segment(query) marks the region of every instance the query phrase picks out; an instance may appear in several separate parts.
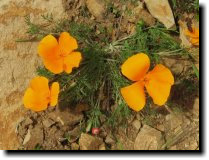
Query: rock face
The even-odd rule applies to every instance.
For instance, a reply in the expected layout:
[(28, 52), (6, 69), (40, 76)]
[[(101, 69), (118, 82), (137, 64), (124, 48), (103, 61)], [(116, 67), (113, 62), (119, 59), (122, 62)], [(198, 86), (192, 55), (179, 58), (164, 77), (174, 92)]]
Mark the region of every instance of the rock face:
[(0, 30), (1, 34), (0, 39), (0, 66), (1, 70), (0, 79), (1, 82), (0, 87), (0, 125), (1, 123), (0, 132), (0, 148), (5, 150), (10, 149), (15, 149), (18, 145), (17, 138), (15, 132), (15, 126), (18, 121), (24, 114), (26, 110), (22, 105), (22, 98), (25, 90), (31, 78), (35, 76), (36, 67), (40, 64), (40, 60), (37, 53), (37, 43), (33, 42), (19, 43), (16, 42), (17, 39), (24, 38), (27, 27), (25, 24), (25, 16), (30, 15), (32, 23), (33, 22), (39, 23), (41, 19), (41, 14), (53, 13), (55, 19), (64, 17), (65, 13), (62, 5), (62, 1), (52, 0), (38, 0), (34, 1), (16, 0), (8, 0), (4, 1), (0, 0)]
[(160, 149), (160, 147), (164, 144), (164, 140), (162, 136), (161, 132), (147, 125), (144, 125), (140, 132), (138, 134), (134, 144), (134, 149), (137, 150), (155, 150)]
[(148, 9), (152, 16), (159, 20), (160, 22), (164, 24), (166, 28), (170, 28), (174, 26), (175, 24), (174, 17), (168, 1), (169, 0), (145, 0), (146, 5)]
[(97, 137), (94, 137), (88, 134), (82, 133), (80, 138), (79, 140), (80, 150), (104, 150), (105, 147), (102, 139)]

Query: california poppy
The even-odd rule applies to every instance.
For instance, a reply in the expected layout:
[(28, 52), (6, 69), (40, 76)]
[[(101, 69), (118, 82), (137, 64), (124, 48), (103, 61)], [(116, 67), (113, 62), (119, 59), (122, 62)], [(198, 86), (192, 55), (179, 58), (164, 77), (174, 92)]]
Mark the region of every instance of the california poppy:
[(34, 111), (40, 111), (45, 110), (48, 106), (50, 103), (50, 106), (54, 106), (57, 104), (59, 91), (59, 83), (55, 82), (52, 83), (51, 88), (49, 88), (48, 81), (48, 79), (44, 77), (38, 76), (31, 80), (29, 88), (26, 91), (23, 98), (23, 102), (25, 107)]
[(189, 37), (190, 38), (190, 42), (194, 45), (199, 46), (199, 29), (194, 27), (192, 27), (192, 31), (187, 30), (189, 29), (185, 30), (185, 35)]
[(131, 108), (136, 111), (140, 111), (145, 105), (146, 98), (144, 88), (145, 87), (148, 93), (152, 98), (155, 104), (159, 105), (160, 106), (164, 104), (167, 100), (170, 93), (171, 86), (174, 84), (174, 78), (170, 70), (161, 64), (156, 65), (152, 71), (148, 72), (150, 65), (150, 60), (148, 56), (143, 53), (139, 53), (130, 57), (125, 61), (121, 67), (122, 74), (132, 81), (136, 82), (131, 85), (127, 86), (123, 88), (121, 88), (121, 93), (124, 99), (129, 106)]
[(71, 36), (70, 35), (70, 34), (66, 32), (62, 32), (58, 40), (53, 36), (52, 35), (48, 35), (42, 39), (38, 47), (38, 52), (41, 57), (42, 57), (45, 67), (52, 72), (56, 74), (60, 73), (64, 71), (68, 73), (70, 73), (72, 72), (72, 68), (77, 67), (78, 67), (82, 57), (80, 52), (73, 51), (75, 50), (79, 47), (78, 46), (76, 39)]

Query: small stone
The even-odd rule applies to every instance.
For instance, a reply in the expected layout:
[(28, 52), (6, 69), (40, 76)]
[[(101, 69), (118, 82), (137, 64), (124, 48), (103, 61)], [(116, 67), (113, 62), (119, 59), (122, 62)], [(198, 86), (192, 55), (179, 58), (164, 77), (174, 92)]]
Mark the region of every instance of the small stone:
[(68, 126), (74, 125), (80, 122), (83, 118), (83, 114), (81, 113), (76, 113), (71, 111), (70, 109), (60, 110), (60, 108), (59, 108), (54, 112), (52, 112), (48, 114), (48, 117), (51, 119), (61, 123), (63, 125), (70, 125)]
[(152, 16), (159, 20), (160, 22), (164, 24), (166, 28), (170, 28), (176, 25), (175, 24), (175, 23), (173, 14), (169, 4), (168, 0), (144, 0), (145, 3), (148, 9)]
[(197, 116), (199, 115), (199, 97), (195, 99), (192, 111), (193, 114)]
[(51, 127), (55, 122), (54, 121), (50, 119), (47, 119), (43, 121), (43, 125), (47, 128)]
[(31, 136), (30, 129), (28, 129), (28, 131), (24, 139), (23, 144), (24, 145), (30, 140)]
[(132, 123), (133, 127), (138, 131), (141, 127), (141, 122), (139, 120), (135, 119)]
[(30, 137), (29, 135), (27, 136), (31, 138), (29, 139), (28, 137), (29, 141), (25, 144), (27, 145), (25, 145), (27, 149), (33, 149), (35, 148), (37, 144), (42, 145), (44, 139), (44, 135), (43, 130), (41, 127), (42, 126), (37, 125), (39, 126), (37, 126), (31, 130), (30, 131)]
[(27, 127), (29, 125), (33, 123), (33, 120), (29, 118), (26, 118), (24, 122), (23, 120), (23, 125)]
[(79, 145), (76, 143), (72, 143), (71, 146), (71, 150), (79, 150)]
[(94, 16), (99, 20), (103, 19), (104, 16), (106, 12), (105, 5), (103, 1), (104, 0), (87, 0), (86, 3), (87, 7), (92, 15)]
[(144, 125), (140, 132), (138, 134), (135, 141), (134, 145), (134, 149), (137, 150), (157, 150), (161, 149), (162, 145), (164, 144), (164, 140), (162, 136), (161, 132), (147, 125)]
[(95, 137), (85, 133), (82, 133), (80, 138), (79, 141), (80, 150), (97, 150), (101, 149), (99, 148), (101, 144), (102, 145), (103, 144), (103, 140), (101, 138)]
[(165, 128), (163, 124), (160, 124), (156, 126), (157, 129), (163, 132), (165, 131)]
[(115, 142), (113, 138), (111, 137), (113, 136), (107, 135), (106, 140), (105, 138), (105, 143), (110, 144), (114, 144)]
[(69, 137), (69, 139), (70, 143), (74, 142), (79, 138), (81, 130), (80, 132), (80, 126), (79, 126), (77, 127), (76, 127), (72, 130), (67, 133), (67, 134)]

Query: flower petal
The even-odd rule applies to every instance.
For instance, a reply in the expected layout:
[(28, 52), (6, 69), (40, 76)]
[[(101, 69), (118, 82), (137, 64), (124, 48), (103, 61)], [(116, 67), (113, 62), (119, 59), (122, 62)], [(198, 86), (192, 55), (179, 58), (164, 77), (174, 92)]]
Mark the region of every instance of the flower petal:
[(40, 76), (33, 78), (30, 83), (30, 88), (31, 88), (36, 92), (45, 92), (45, 93), (49, 92), (49, 88), (48, 83), (49, 82), (47, 78)]
[(139, 53), (130, 57), (125, 61), (121, 67), (122, 74), (128, 78), (129, 79), (133, 81), (137, 81), (144, 77), (146, 73), (149, 69), (150, 65), (150, 61), (148, 56), (146, 54), (142, 53)]
[(195, 45), (199, 46), (199, 38), (197, 39), (198, 38), (193, 38), (190, 40), (193, 45)]
[(144, 86), (141, 82), (137, 82), (133, 84), (123, 88), (121, 88), (121, 93), (126, 102), (130, 108), (131, 108), (135, 111), (140, 111), (145, 105), (145, 99)]
[(51, 60), (46, 58), (46, 59), (43, 60), (44, 62), (45, 67), (50, 71), (55, 74), (59, 74), (59, 73), (63, 72), (63, 58), (59, 58), (55, 59), (52, 60), (51, 58)]
[(170, 94), (170, 91), (171, 87), (174, 83), (174, 78), (172, 74), (169, 69), (164, 66), (160, 64), (158, 65), (156, 65), (154, 69), (146, 75), (145, 80), (145, 86), (149, 95), (151, 96), (155, 104), (159, 105), (160, 106), (165, 104)]
[(51, 93), (50, 100), (50, 104), (51, 106), (55, 106), (57, 104), (58, 100), (58, 96), (60, 88), (59, 87), (59, 83), (58, 82), (54, 82), (51, 87)]
[(48, 105), (48, 101), (45, 99), (43, 98), (45, 97), (40, 96), (39, 93), (35, 92), (33, 89), (29, 88), (28, 88), (25, 93), (23, 99), (23, 103), (25, 107), (34, 111), (41, 111), (46, 109)]
[(41, 57), (46, 58), (55, 57), (58, 53), (57, 54), (58, 47), (58, 43), (55, 37), (51, 35), (48, 35), (44, 37), (41, 41), (38, 46), (38, 52)]
[(70, 34), (66, 32), (62, 32), (59, 38), (59, 46), (61, 52), (63, 52), (61, 53), (65, 55), (70, 53), (74, 50), (78, 48), (78, 45), (76, 39), (71, 36), (70, 35)]
[(64, 68), (65, 72), (70, 73), (72, 72), (72, 68), (77, 67), (79, 67), (80, 62), (82, 58), (81, 53), (79, 52), (74, 52), (70, 53), (67, 57), (64, 58)]
[(186, 35), (192, 38), (199, 38), (199, 29), (194, 27), (192, 29), (193, 31), (192, 32), (187, 29), (186, 31), (185, 29), (185, 35)]
[(152, 71), (148, 72), (148, 73), (145, 77), (145, 79), (149, 79), (148, 80), (152, 79), (156, 79), (156, 80), (161, 82), (164, 83), (170, 83), (168, 84), (173, 85), (174, 83), (174, 78), (171, 72), (168, 68), (161, 64), (159, 64), (155, 66)]

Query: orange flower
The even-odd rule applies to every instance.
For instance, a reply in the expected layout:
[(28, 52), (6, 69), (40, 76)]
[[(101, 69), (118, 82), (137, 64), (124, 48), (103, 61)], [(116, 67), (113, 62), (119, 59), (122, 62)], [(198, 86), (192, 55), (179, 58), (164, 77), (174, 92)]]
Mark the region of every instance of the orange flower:
[(194, 45), (199, 46), (199, 29), (194, 27), (192, 27), (192, 32), (187, 29), (186, 31), (185, 29), (185, 35), (189, 37), (190, 38), (190, 42)]
[(156, 65), (152, 71), (148, 72), (150, 65), (150, 60), (148, 56), (146, 54), (142, 53), (138, 53), (138, 54), (132, 56), (125, 61), (121, 67), (122, 74), (132, 81), (136, 81), (133, 84), (123, 88), (121, 88), (121, 93), (126, 102), (129, 106), (131, 108), (136, 111), (140, 111), (145, 105), (146, 98), (145, 97), (144, 87), (146, 87), (148, 93), (152, 98), (155, 104), (159, 105), (160, 106), (164, 104), (167, 100), (170, 93), (171, 86), (174, 84), (174, 78), (170, 70), (164, 66), (160, 64)]
[(41, 77), (37, 77), (31, 80), (29, 88), (26, 91), (23, 98), (23, 102), (26, 108), (28, 108), (34, 111), (40, 111), (45, 110), (48, 106), (50, 103), (50, 106), (54, 106), (57, 104), (59, 91), (59, 84), (56, 82), (52, 83), (51, 89), (50, 87), (49, 89), (48, 83), (48, 79), (40, 76)]
[(42, 39), (38, 47), (38, 52), (41, 57), (42, 57), (45, 67), (52, 72), (56, 74), (60, 73), (64, 71), (68, 73), (70, 73), (72, 72), (72, 68), (77, 67), (78, 67), (81, 60), (82, 59), (81, 54), (80, 52), (75, 52), (74, 50), (78, 48), (78, 45), (76, 39), (73, 38), (70, 34), (66, 32), (62, 32), (58, 40), (53, 36), (52, 35), (48, 35)]

